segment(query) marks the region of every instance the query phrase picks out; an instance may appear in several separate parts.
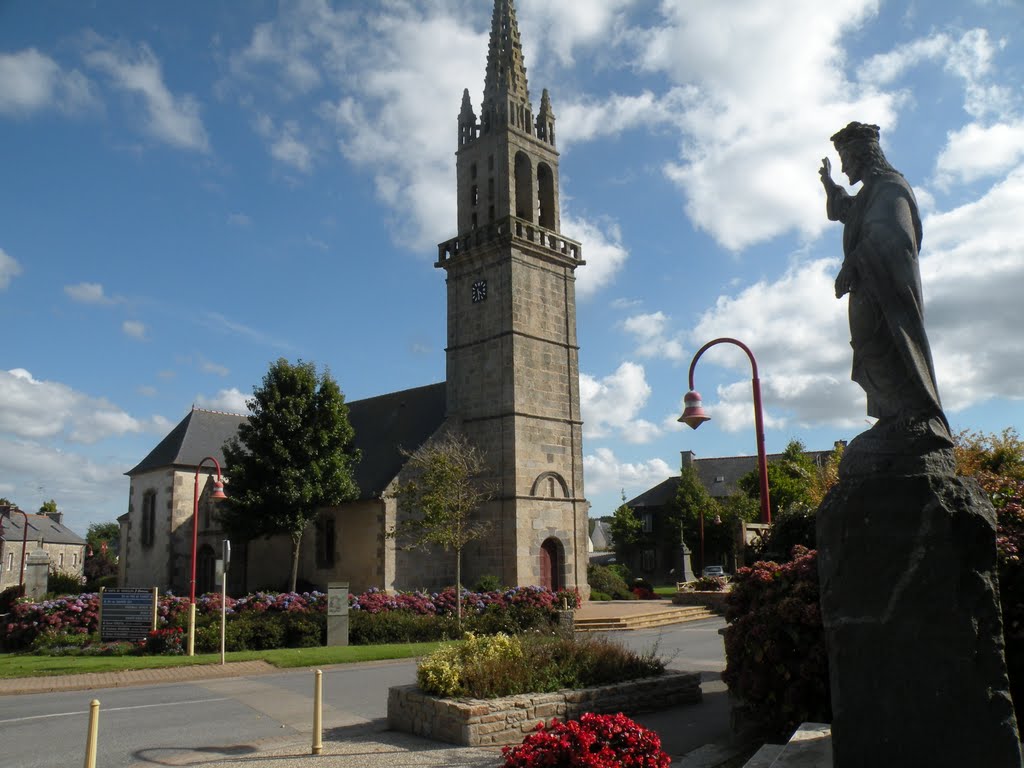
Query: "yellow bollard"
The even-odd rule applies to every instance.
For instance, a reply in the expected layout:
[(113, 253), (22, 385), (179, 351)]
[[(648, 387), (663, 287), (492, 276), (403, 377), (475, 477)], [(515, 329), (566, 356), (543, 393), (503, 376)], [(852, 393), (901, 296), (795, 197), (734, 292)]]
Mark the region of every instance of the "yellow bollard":
[(94, 699), (90, 704), (88, 732), (84, 764), (84, 768), (96, 768), (97, 745), (98, 735), (98, 722), (100, 702)]
[(315, 670), (315, 677), (313, 718), (312, 755), (318, 755), (322, 754), (322, 670)]
[(187, 656), (194, 656), (195, 631), (196, 625), (196, 605), (192, 602), (189, 607), (189, 620), (188, 627), (187, 650)]

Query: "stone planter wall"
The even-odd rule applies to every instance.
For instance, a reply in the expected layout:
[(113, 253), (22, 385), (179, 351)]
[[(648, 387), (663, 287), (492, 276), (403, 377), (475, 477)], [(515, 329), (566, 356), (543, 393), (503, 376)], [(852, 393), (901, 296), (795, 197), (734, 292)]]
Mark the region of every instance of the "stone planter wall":
[(724, 591), (713, 592), (709, 591), (680, 591), (672, 596), (672, 603), (678, 605), (701, 605), (706, 607), (710, 610), (720, 613), (724, 613), (725, 606), (725, 602), (728, 592)]
[(543, 694), (530, 694), (492, 699), (444, 699), (424, 694), (414, 685), (390, 687), (388, 701), (388, 724), (391, 729), (463, 746), (476, 746), (517, 744), (541, 721), (548, 721), (553, 717), (573, 719), (586, 712), (634, 714), (689, 703), (698, 703), (702, 696), (699, 673), (667, 671), (660, 676), (600, 687)]

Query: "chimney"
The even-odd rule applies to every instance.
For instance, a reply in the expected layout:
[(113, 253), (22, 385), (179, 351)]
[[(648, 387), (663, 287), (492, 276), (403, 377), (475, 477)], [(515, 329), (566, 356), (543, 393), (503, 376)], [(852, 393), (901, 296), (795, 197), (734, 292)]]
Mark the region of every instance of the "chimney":
[(681, 453), (681, 470), (692, 465), (695, 459), (695, 452), (688, 450), (682, 450)]
[(63, 512), (59, 511), (52, 512), (47, 512), (43, 514), (57, 524), (62, 525), (63, 516)]

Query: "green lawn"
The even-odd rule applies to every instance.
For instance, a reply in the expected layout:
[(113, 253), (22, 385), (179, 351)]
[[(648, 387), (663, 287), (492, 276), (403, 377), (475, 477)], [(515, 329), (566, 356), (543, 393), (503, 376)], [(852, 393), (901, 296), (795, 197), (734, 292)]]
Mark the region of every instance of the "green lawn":
[(660, 597), (665, 597), (670, 598), (677, 593), (677, 589), (675, 585), (657, 586), (653, 588), (654, 593)]
[[(204, 664), (220, 664), (220, 654), (216, 653), (193, 656), (126, 656), (122, 657), (82, 656), (43, 656), (27, 654), (0, 654), (0, 678), (8, 678), (63, 675)], [(257, 660), (261, 659), (280, 668), (308, 667), (357, 662), (420, 657), (429, 653), (442, 644), (438, 642), (361, 646), (300, 648), (234, 652), (226, 653), (226, 662)]]

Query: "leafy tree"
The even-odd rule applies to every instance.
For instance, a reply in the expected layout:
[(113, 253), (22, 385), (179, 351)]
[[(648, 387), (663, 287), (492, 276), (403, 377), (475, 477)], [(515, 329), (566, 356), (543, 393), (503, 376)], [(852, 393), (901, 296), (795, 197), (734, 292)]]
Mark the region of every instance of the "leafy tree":
[(54, 499), (50, 499), (42, 504), (39, 509), (38, 514), (49, 514), (58, 512), (57, 504)]
[(0, 497), (0, 506), (6, 506), (17, 507), (17, 505), (5, 497)]
[(489, 469), (483, 452), (462, 434), (448, 432), (439, 440), (429, 442), (413, 453), (407, 453), (410, 479), (399, 485), (392, 495), (412, 516), (401, 520), (386, 536), (398, 539), (400, 546), (407, 549), (431, 549), (438, 546), (454, 553), (457, 602), (457, 625), (461, 629), (462, 612), (461, 585), (462, 552), (467, 544), (487, 534), (491, 527), (488, 522), (473, 520), (473, 515), (481, 505), (492, 497), (493, 490), (477, 480)]
[(681, 531), (683, 540), (691, 551), (700, 551), (700, 541), (701, 519), (703, 516), (704, 540), (704, 551), (721, 552), (728, 551), (731, 538), (728, 530), (722, 530), (722, 507), (710, 494), (701, 482), (695, 468), (691, 465), (682, 468), (677, 489), (668, 518), (671, 533), (677, 541)]
[[(838, 483), (839, 475), (839, 466), (845, 447), (843, 443), (836, 443), (835, 447), (824, 464), (815, 467), (808, 490), (808, 504), (815, 510), (820, 506), (829, 490)], [(805, 545), (810, 549), (815, 547), (809, 544)]]
[(623, 490), (621, 495), (622, 503), (614, 512), (609, 523), (609, 530), (612, 538), (611, 545), (616, 555), (616, 560), (621, 563), (626, 563), (633, 549), (640, 540), (642, 528), (642, 522), (636, 515), (633, 509), (626, 504), (626, 498)]
[(94, 584), (104, 577), (116, 576), (118, 571), (117, 559), (120, 531), (120, 525), (115, 522), (89, 524), (85, 537), (87, 545), (83, 568), (83, 574), (86, 579), (87, 585)]
[(285, 534), (292, 540), (292, 565), (289, 589), (294, 590), (297, 582), (300, 548), (304, 530), (321, 507), (337, 505), (357, 497), (358, 491), (353, 472), (361, 454), (354, 446), (354, 431), (348, 420), (348, 409), (342, 392), (327, 370), (318, 375), (314, 363), (299, 361), (294, 365), (282, 358), (271, 365), (260, 386), (254, 387), (253, 397), (245, 402), (251, 414), (224, 448), (229, 497), (218, 513), (227, 531), (243, 539)]
[[(791, 440), (779, 459), (768, 464), (767, 470), (771, 511), (773, 517), (794, 504), (812, 505), (811, 488), (817, 473), (817, 469), (814, 463), (806, 454), (806, 447), (798, 440)], [(760, 500), (759, 476), (756, 469), (740, 478), (738, 485), (741, 490), (752, 498)]]

